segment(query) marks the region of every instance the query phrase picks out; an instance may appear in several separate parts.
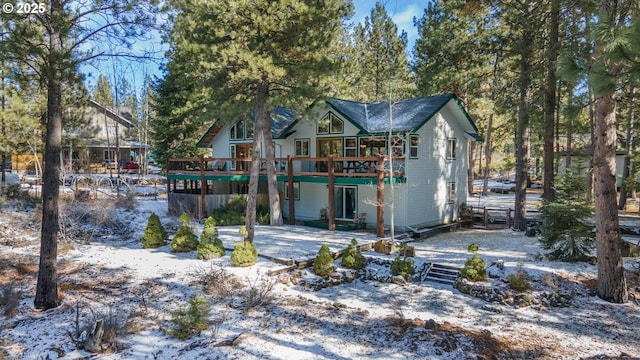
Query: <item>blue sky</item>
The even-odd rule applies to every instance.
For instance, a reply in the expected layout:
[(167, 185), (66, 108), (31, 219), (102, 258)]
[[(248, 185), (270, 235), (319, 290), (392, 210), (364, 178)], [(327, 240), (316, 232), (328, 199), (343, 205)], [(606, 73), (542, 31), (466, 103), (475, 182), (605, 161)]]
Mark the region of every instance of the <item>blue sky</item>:
[[(409, 42), (407, 48), (408, 55), (411, 55), (415, 41), (417, 37), (417, 28), (413, 26), (413, 18), (421, 19), (428, 2), (427, 0), (418, 1), (416, 0), (380, 0), (389, 15), (397, 25), (399, 34), (403, 30), (407, 32)], [(362, 23), (367, 16), (370, 16), (372, 7), (374, 8), (376, 0), (353, 0), (355, 11), (352, 22)]]
[[(109, 77), (110, 82), (113, 82), (114, 67), (118, 73), (122, 73), (129, 83), (139, 92), (143, 85), (144, 74), (147, 73), (153, 76), (161, 77), (162, 75), (158, 64), (150, 62), (146, 63), (142, 63), (135, 61), (127, 61), (122, 60), (106, 60), (92, 66), (86, 65), (80, 68), (85, 75), (85, 84), (90, 87), (95, 84), (99, 75), (103, 74)], [(414, 44), (417, 37), (417, 30), (413, 25), (413, 17), (420, 19), (429, 0), (380, 0), (389, 15), (397, 25), (399, 33), (403, 30), (407, 32), (409, 41), (407, 48), (407, 53), (411, 56)], [(376, 0), (353, 0), (355, 9), (353, 17), (350, 19), (352, 23), (362, 23), (367, 16), (371, 15), (371, 9), (375, 6)], [(158, 44), (153, 44), (155, 48), (160, 47), (160, 35), (153, 37), (157, 40)], [(133, 47), (149, 45), (147, 44), (138, 44)], [(166, 51), (166, 44), (161, 47)]]

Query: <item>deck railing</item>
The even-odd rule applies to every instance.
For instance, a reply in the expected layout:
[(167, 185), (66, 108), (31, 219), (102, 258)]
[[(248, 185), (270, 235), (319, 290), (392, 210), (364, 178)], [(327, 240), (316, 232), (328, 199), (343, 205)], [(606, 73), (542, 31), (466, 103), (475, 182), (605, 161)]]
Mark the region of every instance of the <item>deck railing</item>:
[[(333, 163), (333, 177), (367, 177), (374, 178), (378, 176), (378, 169), (386, 176), (390, 175), (389, 156), (364, 157), (296, 157), (289, 156), (285, 158), (281, 157), (274, 159), (276, 172), (277, 175), (290, 175), (289, 168), (293, 175), (314, 176), (329, 176), (329, 164)], [(168, 158), (166, 166), (168, 174), (199, 174), (236, 175), (250, 175), (251, 158), (236, 158), (192, 157), (190, 158)], [(405, 164), (405, 157), (392, 157), (393, 177), (404, 176)], [(260, 158), (260, 174), (266, 174), (267, 167), (265, 158)]]

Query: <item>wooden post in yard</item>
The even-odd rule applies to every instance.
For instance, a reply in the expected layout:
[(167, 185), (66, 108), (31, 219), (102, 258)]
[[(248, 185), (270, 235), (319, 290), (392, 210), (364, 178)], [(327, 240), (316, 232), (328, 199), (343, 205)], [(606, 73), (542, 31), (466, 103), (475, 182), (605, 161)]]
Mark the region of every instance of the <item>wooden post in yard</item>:
[(206, 197), (205, 164), (204, 159), (201, 155), (200, 158), (200, 179), (201, 183), (200, 200), (200, 219), (205, 218), (206, 218)]
[(484, 217), (483, 221), (485, 229), (487, 227), (488, 219), (488, 212), (486, 206), (482, 209), (484, 209)]
[(507, 214), (506, 227), (509, 228), (511, 227), (511, 208), (508, 208), (507, 210)]
[[(169, 211), (169, 207), (171, 203), (171, 180), (169, 180), (169, 159), (168, 157), (165, 161), (165, 167), (167, 174), (167, 212)], [(175, 180), (172, 181), (174, 181), (174, 185), (173, 185), (175, 188)]]
[(377, 208), (376, 231), (377, 237), (384, 237), (384, 158), (382, 155), (378, 155), (377, 166), (376, 168), (377, 172)]
[(295, 201), (294, 194), (293, 171), (293, 159), (291, 155), (287, 155), (287, 182), (288, 192), (289, 198), (288, 196), (289, 216), (289, 225), (295, 225)]
[(329, 155), (328, 158), (328, 229), (331, 231), (335, 231), (335, 195), (334, 191), (335, 187), (334, 166), (333, 155)]

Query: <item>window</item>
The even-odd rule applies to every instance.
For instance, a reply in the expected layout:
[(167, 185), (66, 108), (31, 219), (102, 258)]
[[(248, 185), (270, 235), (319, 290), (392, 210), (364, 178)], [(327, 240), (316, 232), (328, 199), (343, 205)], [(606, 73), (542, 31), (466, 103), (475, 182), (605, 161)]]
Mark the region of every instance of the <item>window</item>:
[[(230, 157), (232, 158), (236, 158), (236, 146), (235, 144), (231, 144), (230, 147)], [(236, 170), (236, 163), (235, 161), (231, 161), (230, 165), (230, 169), (232, 170)]]
[(230, 140), (236, 140), (253, 139), (253, 123), (241, 120), (236, 123), (230, 127)]
[[(300, 200), (300, 183), (298, 182), (293, 182), (294, 200)], [(289, 200), (289, 187), (287, 183), (285, 181), (284, 188), (284, 193), (285, 199)]]
[(417, 135), (410, 135), (410, 149), (409, 154), (410, 158), (418, 158), (418, 150), (419, 136)]
[(455, 182), (448, 182), (447, 185), (447, 202), (450, 203), (454, 203), (456, 200), (456, 186)]
[(104, 160), (107, 161), (114, 161), (115, 159), (115, 150), (104, 150), (103, 157)]
[(447, 138), (447, 159), (455, 159), (456, 157), (456, 153), (457, 139), (453, 138), (449, 138), (448, 140)]
[(359, 156), (364, 157), (376, 156), (380, 154), (385, 156), (386, 152), (386, 148), (387, 144), (386, 137), (372, 136), (373, 137), (360, 138), (360, 152)]
[(344, 129), (343, 128), (343, 121), (338, 118), (337, 116), (330, 112), (324, 117), (318, 121), (317, 126), (317, 134), (327, 134), (342, 133)]
[(309, 157), (309, 139), (296, 139), (295, 142), (295, 149), (294, 153), (296, 157)]
[(356, 157), (357, 155), (357, 138), (345, 138), (345, 142), (344, 149), (346, 158), (347, 157)]

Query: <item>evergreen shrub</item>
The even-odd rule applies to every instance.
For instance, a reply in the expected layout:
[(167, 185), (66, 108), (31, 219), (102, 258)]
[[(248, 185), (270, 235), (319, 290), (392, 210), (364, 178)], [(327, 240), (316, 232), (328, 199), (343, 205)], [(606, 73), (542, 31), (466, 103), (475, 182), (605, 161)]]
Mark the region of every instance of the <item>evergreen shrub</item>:
[(169, 333), (172, 335), (183, 340), (188, 338), (195, 334), (199, 334), (209, 326), (208, 322), (208, 318), (210, 314), (210, 306), (207, 301), (199, 297), (196, 297), (189, 301), (189, 308), (177, 310), (173, 312), (171, 321), (175, 328)]
[(257, 263), (258, 253), (257, 248), (256, 250), (252, 243), (253, 242), (246, 241), (239, 243), (235, 244), (234, 249), (231, 255), (231, 261), (234, 266), (239, 267), (245, 267), (253, 265)]
[(355, 238), (351, 240), (351, 243), (342, 255), (341, 262), (342, 266), (350, 269), (354, 269), (358, 270), (363, 268), (366, 266), (367, 262), (366, 258), (362, 254), (358, 248), (357, 250), (357, 241)]
[(545, 201), (541, 209), (540, 243), (543, 248), (548, 251), (547, 257), (553, 260), (570, 261), (589, 261), (593, 259), (592, 253), (594, 248), (595, 235), (591, 221), (593, 214), (593, 208), (587, 200), (587, 193), (586, 180), (582, 177), (569, 171), (557, 177), (555, 184), (555, 197), (553, 201)]
[[(222, 226), (241, 225), (245, 224), (247, 200), (240, 196), (236, 196), (235, 198), (229, 201), (221, 208), (213, 210), (210, 216), (214, 217), (218, 225)], [(270, 215), (268, 209), (259, 206), (256, 210), (256, 222), (259, 224), (270, 224)]]
[(522, 267), (522, 262), (519, 262), (517, 270), (515, 274), (509, 275), (506, 279), (511, 289), (522, 292), (527, 290), (531, 287), (528, 279), (528, 275)]
[(149, 217), (146, 229), (145, 229), (143, 237), (141, 241), (144, 248), (157, 248), (166, 245), (169, 237), (166, 231), (162, 225), (158, 216), (153, 212)]
[(316, 257), (313, 263), (313, 270), (315, 274), (321, 276), (325, 277), (331, 275), (334, 270), (334, 265), (333, 267), (334, 260), (327, 245), (323, 244), (320, 248)]
[(222, 242), (219, 238), (218, 231), (216, 227), (216, 222), (214, 218), (210, 216), (205, 222), (200, 238), (200, 242), (197, 248), (198, 251), (197, 256), (198, 259), (212, 259), (221, 257), (225, 255), (225, 250)]
[[(394, 259), (391, 264), (391, 273), (396, 276), (399, 275), (406, 278), (409, 275), (415, 275), (415, 267), (413, 259), (406, 256), (397, 255)], [(401, 250), (405, 250), (407, 247), (407, 243), (403, 243), (399, 246)]]
[(177, 253), (182, 252), (188, 252), (196, 250), (199, 244), (198, 239), (189, 225), (190, 219), (189, 214), (185, 212), (180, 216), (180, 220), (182, 224), (178, 229), (176, 233), (171, 242), (171, 252)]
[(472, 243), (468, 248), (469, 251), (473, 252), (473, 256), (466, 261), (464, 266), (461, 272), (461, 277), (467, 279), (471, 281), (485, 281), (487, 278), (487, 274), (486, 265), (485, 261), (478, 256), (477, 252), (479, 248), (477, 244)]

